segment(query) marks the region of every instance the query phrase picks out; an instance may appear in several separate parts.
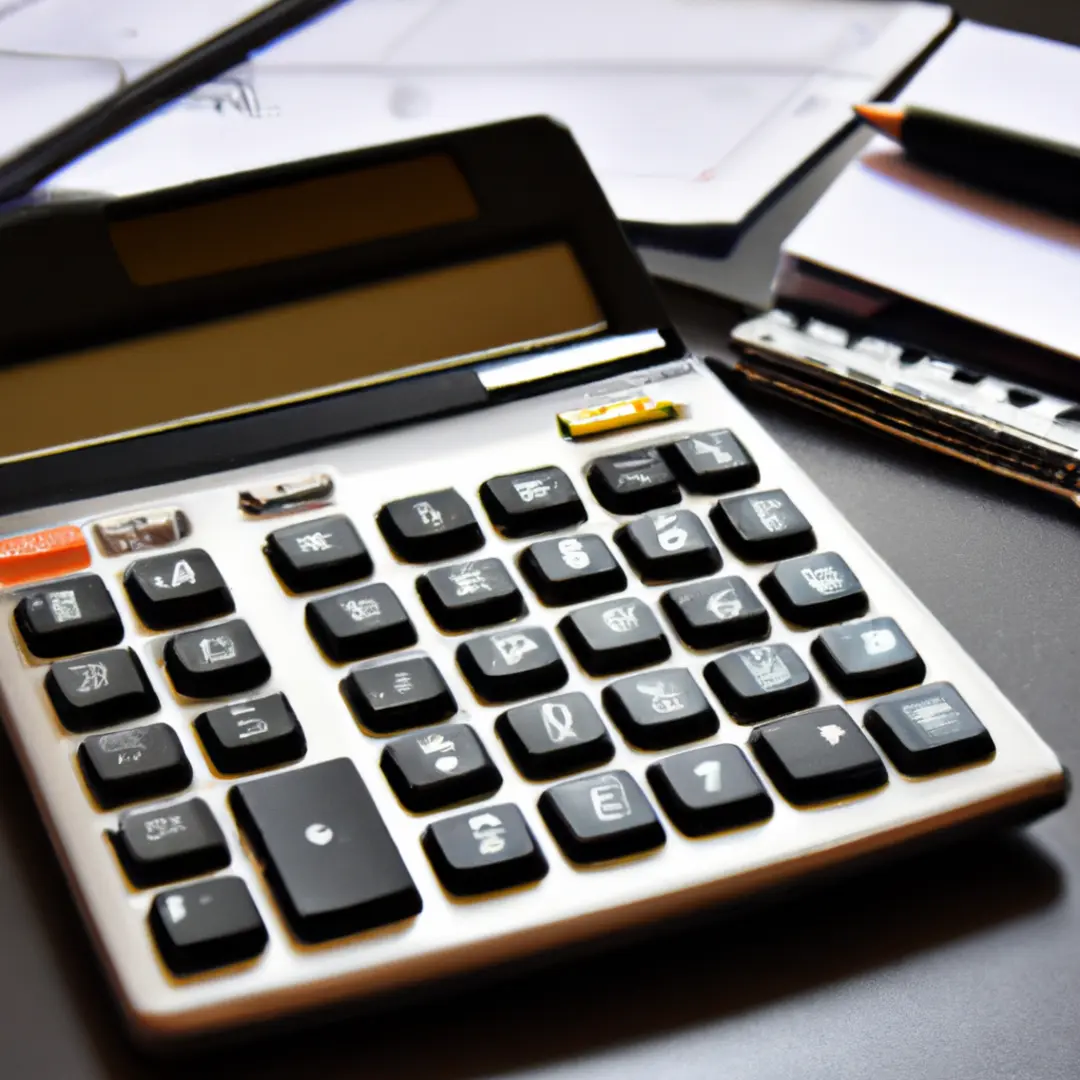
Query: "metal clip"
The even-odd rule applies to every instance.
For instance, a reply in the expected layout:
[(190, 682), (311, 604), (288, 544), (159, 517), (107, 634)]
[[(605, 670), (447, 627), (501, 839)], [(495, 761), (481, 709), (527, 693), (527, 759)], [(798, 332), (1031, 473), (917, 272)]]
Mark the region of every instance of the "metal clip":
[(329, 475), (319, 474), (299, 480), (279, 482), (265, 487), (240, 491), (238, 498), (239, 510), (250, 516), (266, 516), (303, 510), (327, 504), (332, 500), (335, 484)]
[(93, 526), (93, 534), (102, 553), (107, 556), (115, 556), (145, 549), (161, 547), (173, 543), (191, 534), (190, 521), (182, 511), (170, 508), (142, 512), (96, 522)]

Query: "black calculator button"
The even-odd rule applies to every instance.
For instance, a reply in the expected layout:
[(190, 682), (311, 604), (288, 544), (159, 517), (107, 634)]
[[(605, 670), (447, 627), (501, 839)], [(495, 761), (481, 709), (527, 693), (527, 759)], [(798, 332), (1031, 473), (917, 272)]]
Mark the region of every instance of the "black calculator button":
[(472, 728), (464, 724), (449, 724), (398, 738), (386, 745), (381, 756), (382, 769), (391, 787), (407, 810), (418, 813), (437, 810), (468, 800), (482, 798), (492, 794), (501, 786), (502, 778)]
[(124, 583), (133, 606), (145, 625), (151, 629), (169, 629), (230, 614), (235, 610), (232, 596), (212, 558), (202, 549), (190, 549), (141, 559), (130, 564), (124, 573)]
[(812, 551), (817, 542), (810, 524), (782, 489), (774, 489), (726, 498), (717, 503), (710, 513), (711, 520), (719, 535), (738, 556), (751, 561), (771, 561)]
[(268, 535), (264, 550), (271, 565), (285, 585), (295, 593), (341, 585), (370, 576), (373, 568), (371, 557), (351, 521), (343, 515), (333, 515), (276, 530)]
[(689, 510), (659, 510), (645, 516), (617, 530), (615, 540), (640, 577), (647, 583), (675, 581), (712, 574), (721, 567), (720, 555), (700, 519)]
[(585, 521), (586, 511), (571, 482), (564, 471), (554, 466), (516, 474), (499, 476), (485, 482), (480, 489), (481, 500), (494, 526), (507, 537), (521, 537), (560, 529)]
[(117, 610), (102, 579), (94, 574), (55, 582), (22, 596), (15, 609), (14, 619), (29, 651), (35, 656), (49, 659), (102, 648), (118, 644), (123, 639), (123, 627)]
[(484, 540), (480, 528), (464, 498), (452, 488), (387, 503), (378, 513), (377, 521), (390, 547), (401, 559), (411, 562), (435, 561), (469, 553), (482, 547)]
[(470, 896), (534, 882), (546, 875), (548, 865), (519, 809), (511, 803), (482, 808), (438, 821), (427, 828), (422, 837), (422, 844), (439, 879), (448, 892), (460, 896)]
[(577, 863), (588, 864), (652, 850), (665, 843), (665, 833), (655, 812), (635, 780), (625, 771), (618, 770), (564, 782), (545, 791), (539, 801), (539, 809), (548, 827), (568, 858)]
[(647, 777), (662, 807), (677, 827), (688, 836), (701, 836), (766, 820), (773, 814), (773, 801), (739, 747), (727, 744), (698, 748), (677, 754), (649, 766)]
[(233, 774), (280, 765), (302, 758), (306, 751), (306, 740), (301, 727), (286, 697), (280, 693), (211, 710), (196, 717), (195, 727), (214, 766), (220, 773)]
[(574, 692), (511, 708), (497, 718), (495, 728), (511, 758), (523, 776), (531, 780), (546, 780), (605, 764), (614, 756), (614, 746), (605, 726), (593, 705), (584, 693)]
[(294, 932), (304, 941), (318, 942), (392, 923), (420, 913), (422, 900), (363, 780), (351, 760), (343, 758), (269, 775), (233, 786), (229, 801), (247, 838), (265, 866), (266, 877)]
[(415, 644), (418, 640), (416, 630), (393, 590), (385, 584), (377, 583), (308, 602), (305, 611), (306, 623), (314, 639), (329, 659), (337, 663), (364, 659)]
[(887, 774), (883, 763), (860, 728), (840, 706), (829, 706), (759, 726), (751, 732), (749, 743), (759, 761), (780, 792), (793, 804), (802, 805), (859, 794), (879, 788), (887, 782)]
[(120, 648), (93, 653), (54, 663), (45, 678), (45, 688), (61, 722), (69, 731), (82, 732), (113, 725), (152, 714), (160, 708), (158, 698), (148, 681), (141, 662), (131, 649)]
[(627, 583), (626, 575), (600, 537), (589, 534), (540, 541), (529, 546), (521, 555), (519, 565), (524, 576), (544, 604), (556, 606), (585, 601), (623, 590)]
[(779, 643), (748, 647), (721, 657), (709, 663), (704, 670), (705, 678), (729, 714), (739, 722), (755, 722), (809, 707), (817, 703), (818, 689), (805, 665), (789, 645)]
[(764, 606), (745, 581), (739, 577), (724, 577), (677, 587), (665, 592), (661, 598), (661, 606), (683, 642), (694, 649), (710, 649), (741, 642), (758, 640), (769, 636), (770, 618)]
[(417, 590), (433, 619), (440, 628), (447, 631), (470, 630), (507, 621), (525, 614), (526, 609), (520, 592), (501, 561), (493, 557), (468, 561), (430, 571), (417, 579)]
[(656, 617), (645, 603), (635, 598), (619, 598), (589, 606), (566, 615), (557, 625), (582, 667), (591, 675), (598, 676), (619, 673), (666, 660), (671, 656), (670, 645)]
[(845, 697), (853, 698), (888, 692), (917, 684), (926, 676), (925, 663), (892, 618), (881, 617), (825, 629), (810, 646), (812, 653), (830, 681)]
[(588, 466), (587, 477), (590, 486), (599, 503), (607, 510), (621, 514), (635, 514), (680, 502), (681, 495), (674, 475), (656, 447), (640, 450), (631, 450), (623, 453), (597, 459)]
[(161, 884), (221, 869), (229, 865), (230, 857), (225, 838), (209, 807), (202, 799), (192, 799), (186, 802), (157, 809), (129, 812), (121, 816), (118, 829), (113, 838), (119, 857), (133, 884), (140, 887)]
[(484, 700), (496, 703), (509, 702), (562, 689), (568, 679), (568, 671), (548, 633), (542, 629), (525, 627), (505, 630), (464, 642), (458, 647), (456, 655), (461, 670), (477, 695)]
[(155, 897), (149, 918), (152, 934), (165, 963), (175, 975), (188, 975), (252, 959), (261, 954), (268, 941), (267, 931), (244, 881), (237, 877), (223, 876), (164, 892)]
[(270, 677), (270, 665), (245, 620), (234, 619), (224, 623), (176, 635), (167, 642), (164, 651), (165, 667), (178, 693), (192, 698), (208, 698), (247, 691), (265, 683)]
[(453, 716), (457, 709), (455, 699), (434, 663), (428, 657), (412, 657), (352, 671), (341, 683), (341, 689), (355, 716), (366, 729), (377, 734), (390, 734), (416, 727), (439, 723)]
[(641, 749), (664, 749), (715, 734), (719, 726), (717, 715), (687, 669), (673, 668), (651, 671), (619, 680), (603, 690), (602, 699), (605, 709), (630, 744)]
[(108, 808), (148, 798), (171, 794), (186, 788), (192, 780), (192, 769), (174, 730), (168, 724), (156, 723), (146, 726), (91, 736), (84, 740), (79, 747), (78, 756), (87, 785), (101, 806)]
[(729, 430), (718, 430), (692, 436), (662, 448), (664, 456), (683, 486), (693, 493), (721, 494), (753, 486), (759, 479), (759, 468), (736, 437)]
[(896, 767), (906, 775), (921, 776), (987, 759), (996, 751), (993, 739), (976, 715), (950, 683), (935, 683), (890, 697), (875, 704), (866, 714), (865, 725)]
[(778, 565), (760, 581), (762, 590), (786, 620), (800, 626), (819, 626), (864, 614), (868, 607), (867, 597), (860, 583), (845, 561), (834, 552), (822, 552), (788, 560)]

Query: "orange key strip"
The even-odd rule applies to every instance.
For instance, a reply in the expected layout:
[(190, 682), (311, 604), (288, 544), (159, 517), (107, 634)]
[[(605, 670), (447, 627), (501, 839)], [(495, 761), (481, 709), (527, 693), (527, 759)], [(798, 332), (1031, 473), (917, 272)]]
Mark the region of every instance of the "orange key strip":
[(17, 585), (44, 578), (59, 576), (86, 568), (90, 563), (90, 551), (79, 527), (68, 525), (16, 536), (0, 540), (0, 586)]

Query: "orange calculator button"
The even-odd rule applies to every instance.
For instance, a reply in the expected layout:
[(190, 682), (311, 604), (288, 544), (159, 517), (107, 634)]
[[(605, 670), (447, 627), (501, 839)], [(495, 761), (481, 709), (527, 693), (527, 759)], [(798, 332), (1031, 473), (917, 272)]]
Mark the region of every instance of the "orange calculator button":
[(62, 526), (0, 540), (0, 586), (16, 585), (39, 579), (62, 575), (86, 568), (90, 562), (90, 552), (81, 530), (74, 526)]

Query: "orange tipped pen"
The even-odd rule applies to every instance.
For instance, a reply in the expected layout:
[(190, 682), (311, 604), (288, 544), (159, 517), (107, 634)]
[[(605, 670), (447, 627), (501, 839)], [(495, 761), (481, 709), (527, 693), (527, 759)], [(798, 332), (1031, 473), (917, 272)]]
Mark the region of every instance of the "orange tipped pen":
[(864, 121), (895, 141), (900, 141), (904, 118), (904, 110), (900, 107), (889, 105), (869, 104), (853, 106), (854, 111)]

